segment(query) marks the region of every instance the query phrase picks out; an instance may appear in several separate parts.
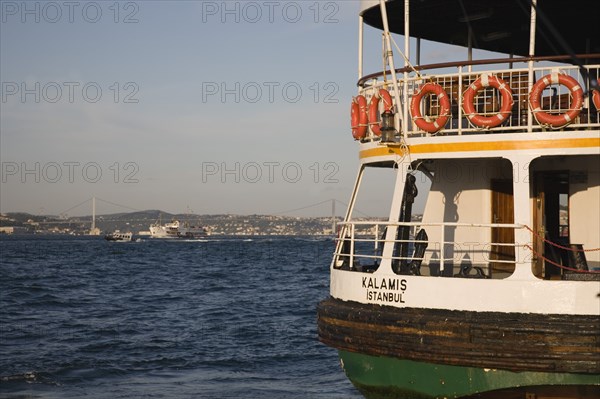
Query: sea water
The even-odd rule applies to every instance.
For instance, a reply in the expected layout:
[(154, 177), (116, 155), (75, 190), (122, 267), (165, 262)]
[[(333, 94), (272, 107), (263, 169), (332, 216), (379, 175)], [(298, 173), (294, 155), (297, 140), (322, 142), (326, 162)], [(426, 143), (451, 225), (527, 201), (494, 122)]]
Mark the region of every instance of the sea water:
[(361, 398), (340, 368), (336, 350), (319, 343), (316, 330), (316, 303), (328, 296), (329, 272), (328, 267), (335, 244), (331, 240), (305, 237), (212, 237), (202, 240), (171, 240), (149, 239), (129, 243), (107, 242), (97, 237), (43, 236), (2, 236), (0, 240), (0, 397), (13, 398), (275, 398)]

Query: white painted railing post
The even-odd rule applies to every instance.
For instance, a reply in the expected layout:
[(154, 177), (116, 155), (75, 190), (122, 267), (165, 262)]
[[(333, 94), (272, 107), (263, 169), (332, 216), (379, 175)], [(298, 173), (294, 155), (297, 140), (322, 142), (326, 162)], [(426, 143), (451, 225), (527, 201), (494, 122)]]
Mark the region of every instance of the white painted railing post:
[(350, 269), (352, 269), (354, 264), (354, 258), (355, 230), (355, 225), (353, 222), (350, 227), (351, 234), (350, 251), (350, 266), (349, 264)]
[(462, 118), (463, 114), (462, 105), (462, 95), (463, 89), (462, 91), (463, 73), (463, 67), (459, 65), (458, 70), (458, 84), (457, 93), (458, 97), (456, 100), (458, 104), (458, 135), (462, 135)]
[(445, 254), (444, 256), (445, 250), (445, 227), (443, 223), (441, 226), (441, 235), (440, 240), (441, 240), (440, 261), (440, 273), (442, 276), (445, 269)]

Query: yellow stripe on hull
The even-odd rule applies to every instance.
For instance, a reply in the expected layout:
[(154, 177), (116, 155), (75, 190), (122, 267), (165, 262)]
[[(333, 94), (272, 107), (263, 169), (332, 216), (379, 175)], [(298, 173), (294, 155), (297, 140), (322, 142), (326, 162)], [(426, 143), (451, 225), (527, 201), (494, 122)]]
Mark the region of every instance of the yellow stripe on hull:
[[(556, 139), (516, 141), (472, 142), (438, 143), (409, 145), (411, 154), (434, 153), (469, 152), (494, 151), (527, 150), (556, 148), (579, 148), (600, 147), (600, 138), (571, 138), (567, 139)], [(373, 148), (360, 151), (359, 155), (360, 159), (390, 155), (395, 154), (402, 156), (404, 153), (403, 147), (393, 147), (383, 146), (381, 147)]]

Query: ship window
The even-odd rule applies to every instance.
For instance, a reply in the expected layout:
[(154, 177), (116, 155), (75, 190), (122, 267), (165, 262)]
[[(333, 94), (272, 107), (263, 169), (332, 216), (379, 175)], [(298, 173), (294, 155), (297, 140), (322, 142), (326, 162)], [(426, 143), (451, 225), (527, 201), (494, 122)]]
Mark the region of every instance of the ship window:
[(559, 227), (558, 236), (562, 238), (570, 236), (568, 231), (569, 225), (569, 220), (568, 197), (568, 193), (559, 193)]
[(536, 173), (536, 190), (535, 225), (539, 234), (534, 237), (534, 245), (536, 252), (542, 256), (536, 256), (536, 261), (534, 265), (534, 274), (539, 277), (543, 277), (547, 279), (560, 278), (563, 272), (561, 265), (569, 267), (573, 262), (569, 259), (570, 252), (567, 248), (571, 246), (569, 223), (570, 212), (569, 205), (569, 173), (565, 171), (556, 171), (550, 170)]
[(387, 220), (390, 212), (397, 172), (397, 169), (390, 167), (366, 167), (363, 171), (361, 183), (358, 189), (355, 205), (351, 217), (352, 220), (370, 219)]
[(388, 220), (392, 202), (397, 173), (393, 163), (362, 167), (359, 183), (355, 188), (354, 201), (350, 217), (351, 224), (344, 225), (339, 233), (340, 237), (344, 237), (337, 247), (338, 254), (335, 260), (334, 267), (358, 271), (373, 271), (377, 269), (380, 263), (382, 244), (382, 236), (385, 230), (384, 223)]

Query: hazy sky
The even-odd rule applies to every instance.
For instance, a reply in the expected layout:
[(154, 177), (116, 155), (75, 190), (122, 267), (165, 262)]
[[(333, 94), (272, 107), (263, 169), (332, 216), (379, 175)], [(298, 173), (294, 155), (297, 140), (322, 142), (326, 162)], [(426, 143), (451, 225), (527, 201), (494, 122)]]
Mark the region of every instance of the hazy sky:
[[(2, 84), (0, 154), (2, 165), (0, 211), (57, 214), (69, 210), (68, 215), (90, 214), (91, 203), (69, 209), (93, 196), (134, 209), (160, 209), (169, 212), (271, 214), (302, 207), (334, 198), (347, 203), (357, 170), (357, 148), (349, 130), (349, 102), (356, 91), (357, 69), (358, 1), (295, 1), (251, 2), (193, 1), (73, 2), (1, 1), (0, 76)], [(381, 70), (381, 39), (378, 31), (368, 28), (365, 73)], [(422, 57), (443, 62), (452, 51), (425, 44)], [(374, 192), (372, 200), (364, 202), (364, 213), (379, 217), (382, 204)], [(324, 204), (289, 215), (328, 215), (331, 205)], [(99, 214), (129, 210), (102, 202), (97, 205)]]

